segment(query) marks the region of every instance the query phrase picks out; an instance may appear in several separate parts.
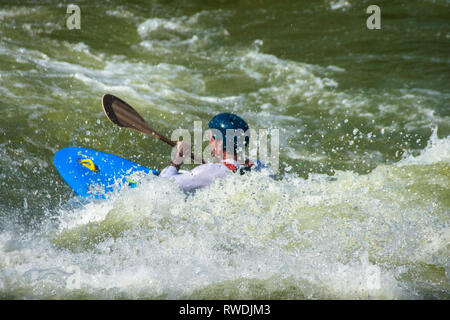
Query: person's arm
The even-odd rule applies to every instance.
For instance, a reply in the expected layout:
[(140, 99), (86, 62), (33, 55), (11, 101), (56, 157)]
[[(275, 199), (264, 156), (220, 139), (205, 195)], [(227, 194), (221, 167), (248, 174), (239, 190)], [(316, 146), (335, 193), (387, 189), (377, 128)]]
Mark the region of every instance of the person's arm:
[(204, 164), (198, 166), (190, 171), (182, 174), (178, 174), (178, 172), (174, 166), (168, 166), (161, 172), (160, 176), (165, 177), (170, 177), (174, 179), (178, 184), (181, 189), (187, 191), (205, 187), (209, 185), (217, 178), (225, 178), (227, 174), (231, 172), (228, 168), (221, 164)]
[(221, 164), (205, 164), (198, 166), (190, 171), (179, 175), (179, 169), (183, 162), (183, 154), (190, 154), (190, 147), (182, 142), (178, 142), (176, 153), (172, 153), (172, 159), (167, 167), (162, 170), (159, 176), (162, 177), (171, 177), (175, 179), (179, 185), (181, 189), (188, 191), (189, 190), (205, 187), (211, 184), (214, 179), (219, 178), (224, 178), (230, 171), (227, 167)]
[(170, 165), (163, 169), (159, 175), (161, 177), (169, 177), (178, 175), (178, 170), (175, 166), (171, 165)]
[(177, 175), (179, 170), (179, 169), (183, 163), (184, 159), (183, 154), (189, 154), (190, 152), (190, 146), (183, 142), (177, 142), (176, 148), (177, 148), (176, 152), (172, 154), (171, 160), (168, 167), (164, 168), (160, 174), (161, 177), (165, 177)]

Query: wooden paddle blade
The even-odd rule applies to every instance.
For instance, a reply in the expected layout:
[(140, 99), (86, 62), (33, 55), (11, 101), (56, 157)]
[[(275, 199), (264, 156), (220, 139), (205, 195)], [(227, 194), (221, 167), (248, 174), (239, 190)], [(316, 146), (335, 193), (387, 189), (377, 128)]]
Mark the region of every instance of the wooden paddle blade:
[(136, 130), (145, 134), (151, 135), (165, 142), (171, 146), (175, 146), (176, 142), (172, 141), (168, 138), (152, 129), (144, 119), (128, 104), (122, 100), (115, 96), (110, 94), (103, 94), (102, 101), (103, 109), (105, 113), (109, 120), (120, 127), (122, 127)]
[(129, 105), (127, 103), (111, 94), (105, 94), (102, 98), (103, 109), (109, 120), (115, 124), (121, 127), (129, 128), (134, 129), (140, 131), (147, 132), (150, 128), (146, 121)]

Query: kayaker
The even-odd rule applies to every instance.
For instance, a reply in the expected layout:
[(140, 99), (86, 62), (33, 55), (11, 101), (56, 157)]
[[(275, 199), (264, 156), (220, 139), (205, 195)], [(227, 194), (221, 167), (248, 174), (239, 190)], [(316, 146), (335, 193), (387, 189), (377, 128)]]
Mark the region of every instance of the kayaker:
[[(177, 142), (177, 151), (175, 155), (168, 166), (162, 170), (159, 177), (173, 177), (177, 182), (182, 190), (189, 191), (208, 186), (217, 178), (224, 178), (231, 173), (243, 174), (248, 171), (261, 171), (264, 169), (270, 175), (272, 175), (268, 168), (258, 160), (247, 160), (243, 163), (238, 162), (240, 152), (245, 152), (239, 148), (238, 138), (229, 137), (234, 139), (234, 144), (228, 148), (228, 151), (235, 151), (233, 152), (227, 152), (227, 142), (227, 134), (239, 135), (239, 133), (245, 133), (249, 128), (247, 124), (243, 119), (236, 115), (231, 113), (221, 113), (212, 118), (208, 125), (211, 130), (209, 144), (211, 148), (211, 154), (217, 162), (213, 163), (202, 164), (187, 172), (181, 174), (178, 172), (183, 162), (183, 149), (186, 153), (191, 150), (188, 145), (183, 142)], [(244, 146), (246, 147), (248, 143), (248, 137), (244, 137)]]

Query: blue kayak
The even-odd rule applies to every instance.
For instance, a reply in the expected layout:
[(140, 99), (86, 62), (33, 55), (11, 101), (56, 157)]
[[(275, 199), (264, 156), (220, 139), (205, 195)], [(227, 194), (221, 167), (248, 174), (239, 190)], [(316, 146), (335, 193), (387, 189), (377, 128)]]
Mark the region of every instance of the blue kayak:
[(90, 149), (78, 147), (68, 147), (58, 151), (54, 157), (54, 165), (64, 180), (73, 190), (77, 194), (84, 197), (90, 197), (98, 199), (104, 199), (106, 194), (119, 189), (124, 186), (135, 187), (137, 183), (133, 176), (145, 174), (150, 174), (159, 175), (159, 171), (145, 167), (118, 156)]

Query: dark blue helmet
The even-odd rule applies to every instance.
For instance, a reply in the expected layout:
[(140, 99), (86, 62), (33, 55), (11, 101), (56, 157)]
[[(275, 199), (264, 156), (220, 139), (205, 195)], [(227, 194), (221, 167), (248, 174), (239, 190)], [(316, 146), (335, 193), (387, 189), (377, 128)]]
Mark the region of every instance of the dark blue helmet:
[[(223, 148), (225, 151), (226, 143), (227, 129), (236, 130), (240, 129), (245, 133), (249, 128), (247, 124), (243, 119), (236, 115), (231, 113), (222, 113), (213, 117), (208, 124), (210, 129), (214, 129), (219, 130), (222, 134)], [(234, 139), (234, 153), (236, 151), (238, 140), (236, 136)], [(247, 135), (245, 138), (245, 146), (247, 145), (249, 139)], [(217, 137), (213, 135), (214, 139), (217, 139)]]

